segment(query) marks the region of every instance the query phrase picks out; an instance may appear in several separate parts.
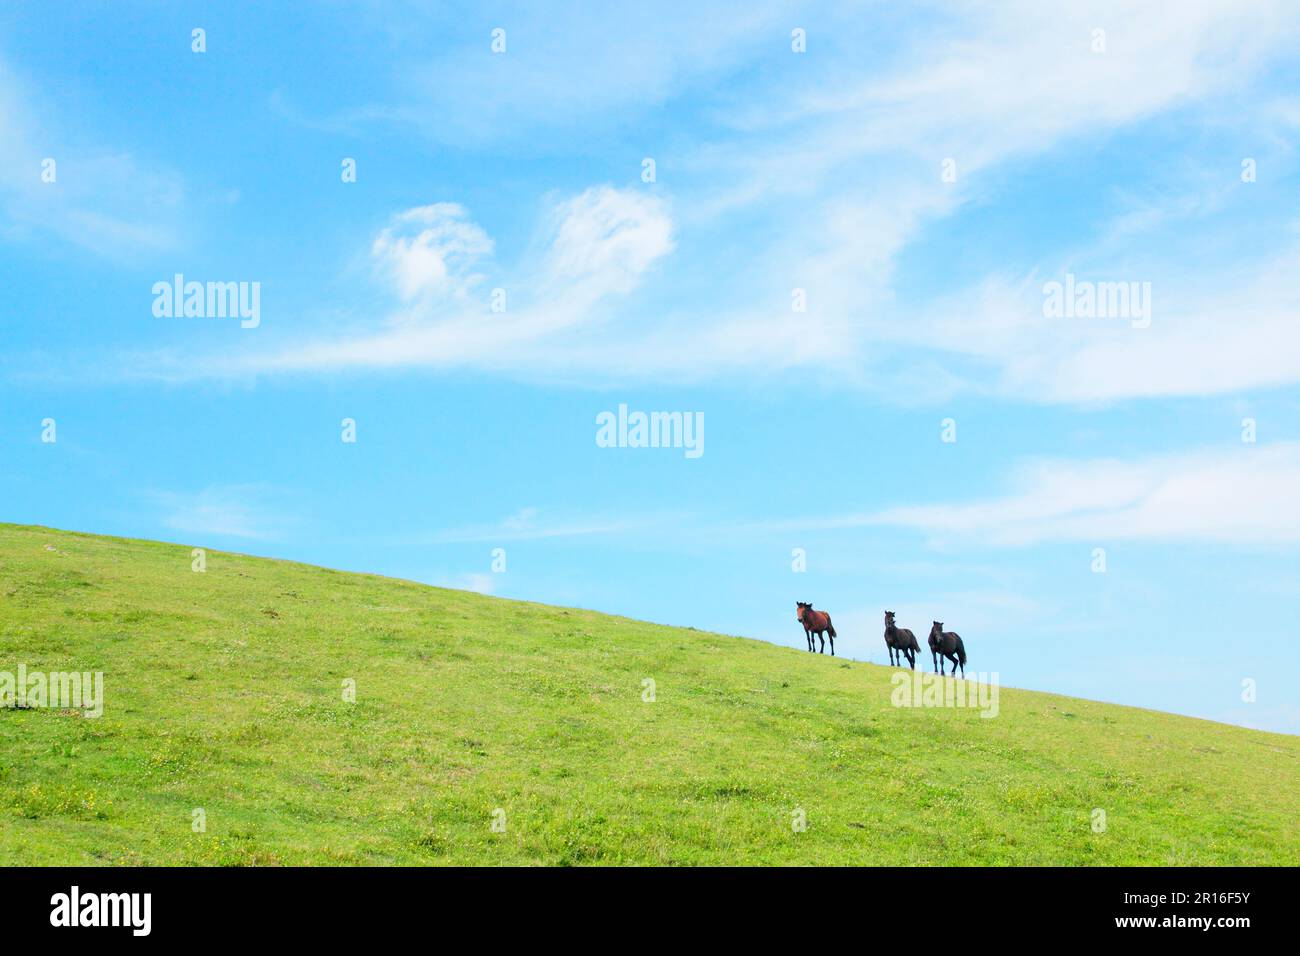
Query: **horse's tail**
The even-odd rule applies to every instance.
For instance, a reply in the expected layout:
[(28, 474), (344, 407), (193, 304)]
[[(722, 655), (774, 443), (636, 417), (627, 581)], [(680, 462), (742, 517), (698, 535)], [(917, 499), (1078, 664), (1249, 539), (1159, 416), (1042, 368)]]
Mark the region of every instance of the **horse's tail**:
[(960, 637), (957, 635), (956, 644), (956, 650), (960, 663), (963, 667), (967, 661), (967, 656), (964, 648), (964, 644)]
[(832, 639), (838, 636), (831, 622), (830, 614), (827, 614), (827, 624), (829, 635)]

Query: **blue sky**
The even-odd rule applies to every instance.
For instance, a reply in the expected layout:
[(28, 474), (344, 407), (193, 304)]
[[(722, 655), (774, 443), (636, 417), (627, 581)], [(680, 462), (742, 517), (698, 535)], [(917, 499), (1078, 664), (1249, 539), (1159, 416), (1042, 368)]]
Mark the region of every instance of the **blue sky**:
[[(884, 663), (883, 609), (921, 634), (935, 618), (964, 635), (972, 670), (1000, 673), (1001, 682), (1300, 733), (1300, 178), (1294, 145), (1300, 130), (1300, 11), (1287, 3), (1030, 3), (693, 5), (612, 11), (608, 5), (325, 3), (304, 14), (266, 4), (7, 5), (0, 15), (1, 518), (268, 555), (803, 645), (796, 599), (832, 612), (842, 654)], [(703, 415), (704, 450), (598, 447), (596, 417), (619, 407)], [(179, 273), (194, 281), (259, 283), (260, 320), (155, 316), (153, 287)], [(1051, 317), (1043, 287), (1066, 277), (1150, 289), (1150, 316)]]

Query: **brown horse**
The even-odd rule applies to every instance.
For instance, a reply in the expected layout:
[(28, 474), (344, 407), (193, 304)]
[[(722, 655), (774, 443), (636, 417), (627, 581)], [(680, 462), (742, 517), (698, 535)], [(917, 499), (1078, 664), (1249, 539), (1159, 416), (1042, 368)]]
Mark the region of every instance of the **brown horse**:
[(915, 670), (915, 658), (920, 649), (914, 634), (910, 629), (896, 627), (894, 611), (886, 611), (884, 638), (890, 654), (891, 665), (900, 666), (904, 655), (907, 659), (911, 668)]
[(824, 633), (829, 635), (831, 644), (831, 653), (834, 657), (834, 639), (837, 635), (832, 625), (830, 616), (825, 612), (814, 610), (811, 603), (805, 602), (797, 602), (797, 619), (804, 627), (809, 651), (814, 652), (813, 635), (817, 635), (821, 642), (821, 653), (825, 652), (825, 640)]
[(967, 659), (963, 643), (959, 635), (954, 632), (943, 632), (943, 622), (934, 621), (929, 637), (928, 642), (937, 663), (937, 668), (942, 675), (944, 671), (943, 658), (946, 658), (952, 662), (954, 676), (960, 665), (962, 677), (964, 678), (964, 665)]

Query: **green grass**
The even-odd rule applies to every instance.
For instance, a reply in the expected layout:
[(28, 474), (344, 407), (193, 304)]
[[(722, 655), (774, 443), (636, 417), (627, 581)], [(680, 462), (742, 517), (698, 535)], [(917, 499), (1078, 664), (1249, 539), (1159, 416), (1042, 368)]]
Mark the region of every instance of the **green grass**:
[[(187, 547), (0, 524), (0, 671), (104, 671), (106, 705), (101, 719), (53, 709), (0, 709), (0, 864), (1300, 864), (1300, 738), (1040, 693), (1003, 689), (996, 719), (971, 710), (891, 707), (891, 670), (743, 639), (209, 550), (206, 573), (194, 573)], [(193, 809), (205, 811), (207, 832), (192, 832)], [(643, 678), (656, 681), (656, 701), (642, 701)], [(1091, 829), (1094, 807), (1106, 812), (1106, 832)], [(342, 700), (345, 678), (356, 680), (356, 703)], [(496, 808), (505, 810), (505, 832), (490, 828)], [(797, 810), (807, 815), (806, 831), (791, 826)]]

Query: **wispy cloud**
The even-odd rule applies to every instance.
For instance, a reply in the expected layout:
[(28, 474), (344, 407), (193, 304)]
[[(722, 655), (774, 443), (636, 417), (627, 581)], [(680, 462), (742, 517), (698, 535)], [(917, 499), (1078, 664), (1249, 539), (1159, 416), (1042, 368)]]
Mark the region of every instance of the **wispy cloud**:
[(538, 509), (526, 508), (496, 523), (440, 531), (428, 539), (440, 543), (520, 540), (653, 531), (657, 537), (714, 533), (725, 538), (894, 526), (923, 533), (936, 542), (979, 542), (1014, 548), (1050, 541), (1104, 542), (1118, 540), (1193, 541), (1254, 545), (1300, 545), (1300, 442), (1279, 442), (1267, 445), (1247, 444), (1131, 459), (1032, 459), (1019, 464), (1008, 477), (1009, 490), (1005, 495), (962, 502), (914, 504), (876, 510), (796, 518), (720, 522), (680, 515), (625, 515), (609, 519), (546, 519)]
[[(897, 349), (912, 348), (941, 362), (943, 356), (965, 360), (964, 381), (951, 380), (951, 390), (975, 389), (1028, 400), (1061, 403), (1090, 403), (1138, 398), (1227, 394), (1249, 389), (1285, 386), (1300, 381), (1300, 330), (1293, 318), (1300, 309), (1300, 281), (1293, 267), (1300, 245), (1293, 244), (1263, 261), (1249, 260), (1218, 273), (1200, 274), (1192, 266), (1131, 259), (1123, 266), (1070, 266), (1015, 278), (995, 275), (918, 310), (910, 323), (896, 325), (890, 344)], [(1096, 277), (1127, 282), (1140, 276), (1151, 285), (1150, 326), (1136, 327), (1127, 319), (1048, 318), (1043, 311), (1045, 281), (1058, 280), (1070, 269), (1079, 268), (1081, 280)]]
[(492, 252), (493, 243), (483, 230), (469, 219), (463, 207), (453, 203), (438, 203), (407, 210), (393, 217), (393, 223), (379, 233), (372, 244), (372, 256), (384, 280), (392, 284), (403, 303), (417, 302), (423, 309), (441, 300), (463, 301), (469, 291), (482, 280), (483, 275), (469, 272), (471, 268), (481, 257)]
[[(331, 339), (316, 339), (275, 346), (269, 351), (248, 351), (198, 364), (193, 375), (216, 376), (346, 368), (467, 367), (514, 369), (539, 366), (580, 338), (578, 334), (603, 317), (602, 303), (629, 294), (658, 261), (673, 251), (672, 221), (664, 201), (654, 196), (602, 186), (553, 203), (548, 214), (550, 242), (540, 262), (523, 264), (514, 278), (500, 280), (505, 299), (497, 310), (488, 294), (471, 301), (466, 292), (484, 277), (468, 272), (477, 259), (493, 247), (490, 238), (456, 204), (442, 203), (410, 210), (395, 216), (395, 224), (418, 229), (414, 235), (402, 234), (390, 225), (372, 242), (372, 251), (399, 304), (376, 330), (364, 330)], [(175, 362), (167, 367), (141, 370), (165, 375), (180, 371)]]
[(653, 528), (660, 519), (649, 516), (623, 516), (615, 518), (563, 517), (548, 518), (541, 510), (533, 507), (526, 507), (494, 523), (442, 530), (422, 538), (432, 543), (456, 543), (501, 542), (621, 534)]
[[(554, 136), (592, 135), (595, 131), (625, 126), (698, 83), (709, 83), (739, 68), (789, 30), (789, 5), (765, 0), (722, 0), (707, 7), (676, 6), (669, 17), (656, 9), (624, 6), (615, 18), (602, 4), (580, 3), (548, 8), (508, 6), (493, 16), (506, 33), (504, 55), (491, 55), (488, 33), (475, 33), (473, 42), (431, 54), (421, 35), (455, 33), (462, 23), (448, 30), (446, 8), (407, 6), (388, 63), (395, 95), (390, 101), (324, 109), (316, 116), (278, 92), (271, 103), (278, 113), (313, 129), (357, 131), (378, 126), (413, 128), (436, 142), (461, 149), (504, 145), (515, 151), (550, 152)], [(450, 11), (451, 18), (488, 23), (484, 7), (469, 17)]]
[[(1062, 264), (1048, 259), (1026, 277), (994, 275), (960, 292), (905, 302), (894, 287), (896, 262), (940, 222), (987, 198), (996, 179), (983, 173), (1038, 157), (1067, 142), (1175, 110), (1223, 114), (1255, 110), (1265, 124), (1289, 124), (1293, 107), (1253, 94), (1253, 80), (1300, 35), (1300, 15), (1289, 3), (1206, 0), (1167, 17), (1119, 0), (1081, 7), (1024, 1), (939, 8), (926, 28), (901, 31), (898, 50), (863, 63), (871, 38), (863, 24), (827, 10), (809, 18), (811, 54), (769, 62), (788, 43), (789, 15), (774, 6), (745, 7), (697, 32), (686, 21), (646, 22), (590, 38), (583, 22), (539, 32), (532, 18), (515, 18), (503, 57), (475, 47), (435, 64), (400, 64), (407, 102), (368, 110), (373, 117), (438, 115), (443, 135), (482, 145), (532, 129), (562, 129), (580, 101), (592, 123), (653, 106), (708, 75), (722, 82), (707, 102), (714, 122), (677, 131), (672, 182), (647, 188), (600, 186), (552, 200), (542, 217), (543, 251), (509, 263), (488, 263), (494, 239), (455, 201), (401, 211), (368, 242), (385, 312), (377, 322), (294, 340), (260, 337), (248, 350), (220, 356), (134, 356), (129, 375), (173, 379), (387, 369), (478, 369), (514, 376), (599, 384), (613, 380), (690, 381), (829, 365), (835, 382), (928, 401), (963, 391), (996, 392), (1034, 401), (1075, 403), (1163, 395), (1204, 395), (1300, 381), (1294, 313), (1300, 290), (1281, 267), (1252, 274), (1194, 263), (1161, 272), (1159, 315), (1144, 332), (1045, 323), (1038, 286)], [(1167, 220), (1164, 208), (1148, 205), (1139, 217), (1127, 213), (1106, 232), (1111, 239)], [(741, 227), (748, 253), (736, 272), (712, 261), (717, 248), (733, 244)], [(705, 288), (692, 270), (727, 269), (726, 290)], [(506, 290), (506, 311), (492, 312), (488, 284)], [(791, 312), (793, 286), (806, 289), (807, 312)], [(957, 182), (940, 183), (939, 162), (956, 162)], [(1126, 267), (1142, 277), (1159, 266), (1133, 258)], [(759, 77), (745, 71), (757, 59), (773, 68)], [(725, 80), (744, 75), (744, 100)]]
[(1300, 443), (1288, 442), (1264, 446), (1244, 444), (1239, 447), (1151, 457), (1138, 460), (1040, 460), (1021, 466), (1013, 480), (1014, 490), (1001, 497), (963, 503), (906, 506), (838, 519), (841, 526), (891, 525), (920, 531), (937, 538), (976, 539), (1006, 546), (1028, 545), (1043, 541), (1178, 540), (1247, 544), (1298, 544), (1300, 540)]
[(283, 507), (283, 494), (276, 489), (261, 484), (213, 485), (196, 492), (154, 491), (147, 496), (160, 514), (159, 519), (165, 527), (188, 534), (261, 540), (274, 540), (282, 535), (288, 520)]
[(30, 104), (40, 100), (26, 82), (0, 60), (0, 165), (6, 172), (0, 180), (0, 210), (7, 214), (3, 229), (11, 235), (51, 235), (110, 259), (120, 259), (134, 254), (172, 248), (178, 244), (186, 191), (181, 177), (171, 169), (107, 146), (68, 145), (34, 116)]
[(493, 575), (487, 573), (467, 572), (458, 574), (437, 574), (431, 577), (427, 583), (440, 587), (456, 590), (472, 591), (482, 594), (489, 595), (493, 593), (496, 582)]

